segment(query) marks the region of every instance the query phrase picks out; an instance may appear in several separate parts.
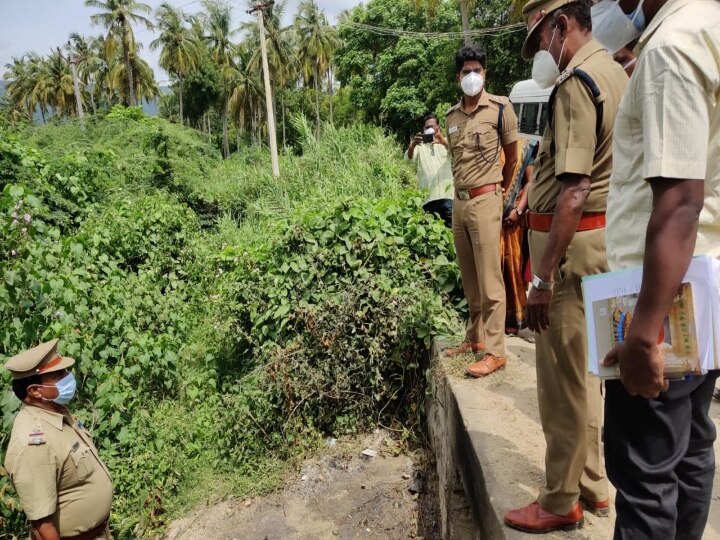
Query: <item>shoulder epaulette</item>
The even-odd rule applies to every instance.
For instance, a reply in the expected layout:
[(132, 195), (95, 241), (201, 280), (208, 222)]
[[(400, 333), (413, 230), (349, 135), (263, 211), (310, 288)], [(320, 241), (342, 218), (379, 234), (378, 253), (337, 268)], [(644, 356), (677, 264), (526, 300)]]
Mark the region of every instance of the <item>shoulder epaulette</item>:
[(449, 115), (460, 107), (460, 103), (456, 104), (446, 111), (445, 116), (447, 116)]
[(593, 78), (584, 70), (577, 68), (569, 70), (565, 70), (558, 78), (548, 100), (548, 122), (551, 127), (554, 116), (554, 108), (556, 96), (559, 88), (563, 84), (569, 79), (574, 76), (584, 84), (590, 92), (596, 109), (596, 135), (599, 141), (600, 134), (604, 112), (604, 106), (605, 96), (597, 85)]

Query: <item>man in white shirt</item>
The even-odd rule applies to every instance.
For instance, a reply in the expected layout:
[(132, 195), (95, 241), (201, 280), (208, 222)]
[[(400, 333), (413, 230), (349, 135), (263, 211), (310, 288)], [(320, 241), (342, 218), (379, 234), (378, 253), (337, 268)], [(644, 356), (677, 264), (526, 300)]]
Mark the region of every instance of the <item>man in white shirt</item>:
[(666, 538), (701, 540), (707, 520), (713, 480), (715, 427), (707, 415), (717, 373), (669, 383), (663, 376), (664, 360), (656, 345), (659, 331), (693, 255), (720, 256), (720, 44), (720, 1), (708, 0), (601, 0), (593, 9), (593, 33), (612, 53), (639, 34), (637, 65), (619, 109), (615, 124), (612, 174), (608, 201), (606, 239), (608, 260), (612, 271), (644, 265), (643, 281), (631, 327), (625, 341), (608, 354), (605, 363), (619, 363), (622, 380), (606, 382), (605, 454), (608, 476), (617, 489), (615, 538), (636, 540)]
[[(429, 113), (423, 120), (423, 132), (414, 136), (405, 155), (406, 159), (416, 162), (419, 188), (428, 194), (423, 206), (425, 212), (437, 214), (444, 222), (448, 228), (452, 228), (452, 218), (453, 178), (448, 151), (448, 142), (443, 135), (440, 129), (437, 116)], [(431, 140), (423, 143), (423, 136)]]

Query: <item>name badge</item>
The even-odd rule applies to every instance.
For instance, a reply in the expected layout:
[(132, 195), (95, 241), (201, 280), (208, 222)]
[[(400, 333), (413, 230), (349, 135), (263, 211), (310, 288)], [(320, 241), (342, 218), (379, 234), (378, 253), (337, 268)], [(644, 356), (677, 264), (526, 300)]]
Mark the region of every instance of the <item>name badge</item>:
[(448, 133), (448, 134), (452, 134), (457, 132), (458, 130), (458, 126), (453, 126), (449, 128)]

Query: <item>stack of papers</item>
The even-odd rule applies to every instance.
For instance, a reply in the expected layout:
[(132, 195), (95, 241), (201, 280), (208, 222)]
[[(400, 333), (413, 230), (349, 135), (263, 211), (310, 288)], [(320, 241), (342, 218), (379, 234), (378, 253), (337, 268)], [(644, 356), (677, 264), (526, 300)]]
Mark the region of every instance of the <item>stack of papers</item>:
[[(680, 379), (689, 375), (696, 375), (720, 368), (720, 261), (707, 255), (693, 258), (658, 337), (658, 345), (666, 361), (665, 374), (668, 379)], [(601, 363), (606, 354), (617, 344), (622, 342), (628, 334), (642, 281), (642, 268), (583, 277), (582, 284), (587, 326), (589, 371), (603, 379), (620, 378), (618, 365), (605, 367)]]

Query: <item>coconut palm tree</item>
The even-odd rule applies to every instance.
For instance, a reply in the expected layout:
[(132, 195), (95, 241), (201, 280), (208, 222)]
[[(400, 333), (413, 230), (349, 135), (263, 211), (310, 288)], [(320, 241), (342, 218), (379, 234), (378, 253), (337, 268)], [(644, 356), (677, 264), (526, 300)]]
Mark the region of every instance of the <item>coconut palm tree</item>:
[(92, 24), (102, 24), (108, 31), (108, 38), (105, 42), (109, 45), (121, 43), (124, 67), (128, 82), (127, 86), (128, 94), (128, 103), (131, 107), (136, 105), (135, 85), (132, 59), (137, 49), (135, 38), (132, 27), (133, 24), (142, 24), (149, 30), (153, 28), (152, 22), (142, 14), (151, 13), (151, 8), (147, 4), (130, 0), (85, 0), (85, 6), (99, 9), (102, 11), (91, 16)]
[(73, 79), (69, 64), (58, 48), (48, 56), (44, 58), (43, 65), (43, 70), (45, 73), (43, 85), (44, 94), (49, 104), (54, 110), (56, 115), (65, 116), (69, 117), (76, 113), (76, 109), (73, 105), (74, 95)]
[(259, 71), (251, 66), (250, 62), (253, 56), (254, 48), (247, 43), (242, 43), (236, 50), (235, 72), (234, 72), (231, 86), (232, 90), (228, 102), (229, 115), (234, 121), (239, 132), (243, 130), (246, 124), (250, 125), (251, 133), (253, 140), (259, 142), (260, 138), (257, 134), (257, 118), (264, 99), (264, 85)]
[(231, 85), (237, 70), (233, 60), (235, 49), (231, 39), (235, 32), (231, 30), (232, 22), (232, 12), (230, 6), (221, 0), (204, 0), (203, 5), (205, 10), (204, 17), (205, 38), (211, 58), (218, 67), (222, 78), (221, 114), (223, 130), (223, 157), (229, 157), (228, 124), (228, 117), (229, 99), (231, 92)]
[(69, 40), (70, 45), (77, 61), (79, 75), (91, 105), (93, 115), (97, 115), (97, 110), (96, 95), (98, 95), (98, 81), (103, 71), (107, 70), (107, 65), (104, 56), (104, 40), (102, 36), (96, 37), (86, 37), (76, 33), (71, 33)]
[[(470, 14), (476, 3), (476, 0), (459, 0), (463, 33), (465, 45), (469, 45), (472, 41), (470, 25)], [(432, 15), (443, 0), (414, 0), (416, 6), (426, 8)], [(523, 1), (521, 0), (513, 0), (513, 2)]]
[(294, 26), (298, 36), (298, 46), (303, 73), (303, 77), (306, 81), (312, 78), (315, 86), (316, 102), (316, 138), (320, 138), (320, 96), (321, 74), (325, 73), (331, 61), (333, 55), (339, 44), (339, 40), (336, 29), (329, 25), (324, 11), (320, 10), (315, 0), (305, 0), (300, 3)]
[[(136, 54), (131, 57), (131, 71), (128, 72), (126, 65), (118, 56), (111, 62), (109, 71), (106, 79), (106, 83), (113, 93), (120, 95), (127, 95), (130, 84), (134, 85), (134, 89), (138, 102), (149, 101), (159, 96), (159, 89), (155, 81), (153, 71), (150, 65)], [(130, 72), (133, 73), (133, 79), (132, 83), (130, 82)]]
[(178, 79), (179, 123), (184, 124), (183, 111), (183, 80), (188, 71), (195, 68), (200, 59), (202, 53), (201, 46), (192, 30), (185, 26), (185, 19), (182, 11), (165, 2), (159, 6), (156, 12), (157, 27), (160, 31), (160, 37), (154, 40), (150, 45), (152, 50), (162, 49), (159, 60), (160, 66)]

